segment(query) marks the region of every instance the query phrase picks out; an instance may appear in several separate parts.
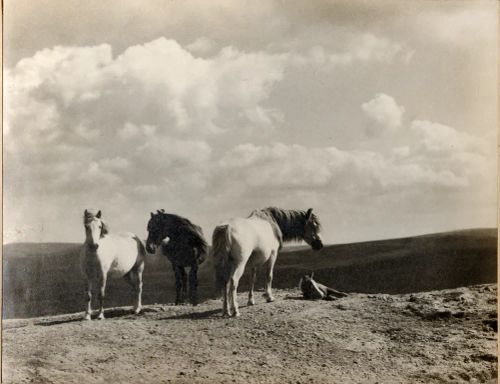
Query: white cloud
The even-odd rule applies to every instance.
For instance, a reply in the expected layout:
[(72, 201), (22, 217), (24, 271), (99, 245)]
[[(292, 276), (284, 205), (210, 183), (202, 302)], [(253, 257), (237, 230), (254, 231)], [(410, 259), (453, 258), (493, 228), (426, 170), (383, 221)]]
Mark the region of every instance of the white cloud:
[(110, 46), (105, 44), (91, 47), (57, 47), (40, 51), (33, 56), (22, 60), (14, 67), (6, 71), (6, 119), (10, 132), (16, 132), (11, 138), (12, 142), (31, 141), (34, 145), (41, 142), (52, 143), (63, 140), (87, 142), (105, 131), (121, 129), (117, 134), (122, 138), (135, 135), (137, 130), (131, 126), (132, 122), (144, 131), (155, 125), (160, 130), (184, 132), (193, 131), (204, 134), (244, 126), (269, 128), (280, 122), (280, 112), (264, 105), (275, 83), (282, 80), (285, 62), (282, 56), (269, 54), (263, 52), (247, 53), (228, 47), (213, 56), (205, 58), (196, 57), (173, 40), (160, 38), (145, 44), (130, 47), (117, 57), (113, 59)]
[[(205, 222), (207, 235), (212, 224), (234, 213), (246, 214), (256, 207), (274, 204), (292, 208), (312, 204), (330, 215), (332, 233), (344, 224), (344, 232), (363, 238), (377, 227), (386, 237), (415, 224), (426, 227), (419, 201), (432, 201), (429, 215), (440, 215), (444, 227), (455, 225), (448, 220), (457, 207), (469, 206), (465, 219), (469, 226), (468, 213), (482, 207), (484, 212), (496, 199), (482, 191), (494, 191), (494, 150), (486, 153), (481, 140), (454, 128), (423, 120), (405, 126), (406, 111), (389, 95), (378, 95), (371, 100), (358, 98), (378, 88), (381, 82), (399, 93), (411, 111), (431, 112), (434, 118), (452, 125), (457, 121), (483, 132), (489, 129), (487, 118), (461, 119), (489, 109), (481, 106), (462, 113), (473, 88), (477, 105), (489, 103), (481, 89), (492, 82), (476, 62), (478, 51), (495, 55), (494, 44), (482, 44), (496, 24), (494, 12), (486, 17), (472, 11), (470, 23), (466, 12), (440, 13), (447, 5), (420, 5), (416, 8), (354, 2), (322, 2), (309, 5), (265, 1), (253, 2), (247, 6), (224, 2), (172, 2), (167, 6), (121, 6), (106, 23), (96, 22), (96, 14), (82, 8), (82, 16), (68, 27), (67, 18), (74, 13), (62, 3), (58, 12), (29, 12), (9, 25), (9, 66), (5, 73), (6, 173), (8, 225), (14, 228), (28, 219), (47, 228), (47, 238), (68, 238), (73, 230), (67, 221), (76, 216), (79, 235), (82, 229), (80, 206), (104, 206), (107, 217), (120, 221), (124, 230), (137, 229), (142, 232), (149, 209), (163, 207)], [(357, 143), (365, 116), (375, 131), (392, 130), (380, 140)], [(52, 31), (27, 38), (21, 36), (19, 26), (44, 19), (37, 30)], [(406, 81), (409, 72), (414, 83), (424, 84), (420, 92), (430, 97), (420, 97)], [(395, 212), (406, 211), (411, 219), (399, 221)], [(43, 49), (34, 54), (41, 47), (53, 47), (56, 41), (70, 46)], [(446, 86), (454, 76), (462, 87)], [(366, 100), (364, 115), (359, 116), (359, 104)], [(433, 84), (441, 84), (437, 93), (428, 92)], [(358, 227), (359, 220), (368, 223), (364, 230)], [(435, 8), (437, 17), (425, 20)], [(89, 22), (104, 28), (88, 29)], [(151, 36), (169, 36), (150, 41)], [(387, 199), (375, 209), (378, 199)], [(370, 148), (363, 151), (344, 148)]]
[(118, 129), (118, 135), (121, 139), (125, 140), (130, 139), (137, 138), (137, 136), (144, 136), (151, 137), (157, 132), (157, 127), (152, 125), (144, 124), (139, 126), (130, 122), (126, 122), (124, 126)]
[(362, 104), (362, 108), (366, 115), (376, 123), (380, 129), (395, 129), (401, 126), (402, 118), (405, 108), (398, 105), (392, 96), (383, 93), (379, 93), (371, 100)]
[[(137, 83), (142, 97), (146, 97), (157, 109), (157, 125), (161, 127), (167, 124), (178, 131), (195, 130), (202, 132), (216, 132), (222, 129), (234, 129), (239, 125), (235, 122), (244, 122), (246, 116), (256, 109), (266, 110), (261, 105), (268, 97), (274, 83), (282, 79), (284, 66), (284, 62), (280, 56), (263, 53), (245, 53), (229, 47), (224, 48), (216, 55), (209, 58), (196, 57), (172, 40), (161, 38), (149, 43), (129, 48), (115, 60), (109, 71), (120, 78), (128, 79), (131, 83)], [(265, 114), (265, 119), (250, 121), (253, 126), (268, 126), (268, 119), (274, 120), (272, 115)]]
[(397, 61), (407, 64), (413, 56), (414, 51), (405, 45), (386, 38), (369, 33), (363, 33), (349, 39), (345, 47), (336, 49), (328, 48), (321, 45), (315, 45), (310, 48), (304, 53), (297, 52), (291, 56), (293, 62), (300, 65), (304, 65), (311, 64), (321, 66), (335, 66), (344, 67), (359, 63), (377, 63), (390, 64)]
[(113, 170), (114, 169), (118, 170), (127, 169), (130, 165), (130, 161), (121, 157), (115, 157), (113, 158), (105, 158), (100, 160), (100, 164), (105, 168)]
[(433, 11), (422, 13), (415, 18), (413, 26), (422, 34), (438, 42), (445, 44), (451, 44), (455, 46), (465, 46), (477, 45), (477, 41), (486, 42), (493, 42), (497, 37), (498, 16), (492, 2), (476, 2), (476, 4), (472, 3), (467, 7), (459, 7), (455, 10)]
[[(401, 188), (420, 188), (424, 187), (443, 188), (462, 188), (468, 185), (467, 177), (448, 167), (449, 163), (441, 167), (422, 162), (417, 158), (411, 158), (402, 163), (399, 157), (393, 158), (376, 152), (366, 151), (345, 151), (334, 147), (310, 148), (299, 145), (288, 145), (279, 143), (269, 146), (258, 146), (251, 144), (245, 144), (235, 147), (220, 160), (220, 166), (234, 183), (257, 189), (286, 189), (288, 194), (303, 190), (320, 190), (325, 189), (331, 192), (348, 193), (355, 195), (374, 195)], [(252, 193), (253, 189), (242, 191)]]
[(6, 70), (6, 119), (9, 129), (6, 133), (6, 180), (13, 185), (26, 185), (25, 194), (32, 196), (56, 193), (83, 197), (85, 188), (99, 188), (108, 193), (119, 186), (125, 193), (139, 184), (160, 186), (179, 196), (188, 196), (206, 185), (213, 148), (204, 140), (215, 132), (243, 129), (270, 129), (283, 122), (281, 111), (266, 104), (274, 85), (282, 79), (285, 64), (284, 57), (263, 52), (243, 52), (229, 46), (209, 57), (197, 57), (172, 40), (161, 38), (145, 44), (130, 47), (117, 57), (112, 56), (111, 47), (106, 44), (88, 47), (56, 47), (42, 50)]
[(82, 122), (77, 125), (74, 129), (75, 132), (77, 136), (81, 138), (85, 141), (92, 141), (96, 139), (99, 135), (100, 133), (98, 129), (88, 127), (85, 123)]
[(116, 186), (120, 182), (120, 178), (112, 172), (104, 170), (99, 162), (91, 162), (85, 165), (87, 168), (80, 173), (75, 175), (75, 179), (82, 181), (87, 188), (89, 188), (93, 185), (98, 185), (102, 187), (103, 185), (112, 186)]
[(212, 52), (215, 46), (215, 44), (212, 40), (205, 37), (200, 37), (188, 45), (187, 44), (186, 49), (194, 53), (199, 54), (206, 54)]
[(167, 173), (169, 167), (177, 167), (185, 165), (205, 163), (210, 159), (211, 153), (211, 148), (206, 142), (195, 140), (184, 140), (167, 137), (160, 138), (154, 137), (137, 148), (137, 153), (139, 157), (145, 165), (150, 164), (161, 165), (167, 169)]
[(400, 44), (383, 37), (378, 37), (370, 33), (366, 33), (353, 41), (350, 51), (353, 58), (362, 61), (374, 61), (386, 63), (391, 63), (399, 54), (404, 53), (404, 60), (406, 60), (411, 51), (409, 51)]
[(400, 146), (392, 149), (392, 153), (398, 157), (403, 158), (407, 157), (410, 153), (410, 149), (409, 146)]
[(476, 152), (480, 152), (487, 148), (487, 143), (482, 139), (471, 135), (464, 132), (460, 132), (453, 128), (445, 125), (424, 120), (414, 120), (411, 124), (411, 129), (418, 135), (421, 140), (421, 143), (427, 151), (442, 152), (457, 152), (461, 151)]

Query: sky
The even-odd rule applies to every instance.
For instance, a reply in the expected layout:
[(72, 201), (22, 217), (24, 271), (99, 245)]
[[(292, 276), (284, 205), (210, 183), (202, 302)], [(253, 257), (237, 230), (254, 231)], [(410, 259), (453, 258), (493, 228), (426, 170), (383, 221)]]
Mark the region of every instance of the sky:
[(290, 209), (313, 209), (322, 223), (325, 243), (340, 243), (397, 237), (466, 228), (496, 227), (497, 119), (497, 47), (498, 12), (496, 1), (371, 1), (187, 0), (141, 1), (9, 0), (5, 1), (4, 52), (4, 243), (23, 241), (38, 242), (84, 242), (82, 218), (85, 208), (100, 208), (112, 232), (129, 231), (145, 237), (150, 212), (161, 208), (188, 218), (201, 226), (209, 242), (214, 226), (232, 217), (245, 217), (254, 209), (275, 206)]

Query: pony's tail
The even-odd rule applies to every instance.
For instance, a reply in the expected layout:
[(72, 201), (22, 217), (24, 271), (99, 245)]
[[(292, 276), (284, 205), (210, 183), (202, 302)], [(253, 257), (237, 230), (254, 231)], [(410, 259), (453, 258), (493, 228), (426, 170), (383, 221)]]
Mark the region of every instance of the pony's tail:
[(198, 265), (202, 264), (206, 259), (208, 254), (209, 254), (209, 249), (208, 244), (204, 241), (202, 241), (197, 247), (197, 259)]
[(212, 246), (215, 274), (215, 284), (216, 292), (220, 292), (225, 286), (228, 280), (229, 268), (229, 260), (231, 244), (231, 240), (229, 234), (229, 225), (220, 225), (215, 228), (212, 238)]
[(139, 253), (144, 257), (148, 254), (147, 253), (146, 248), (144, 243), (138, 236), (134, 235), (134, 239), (137, 243)]

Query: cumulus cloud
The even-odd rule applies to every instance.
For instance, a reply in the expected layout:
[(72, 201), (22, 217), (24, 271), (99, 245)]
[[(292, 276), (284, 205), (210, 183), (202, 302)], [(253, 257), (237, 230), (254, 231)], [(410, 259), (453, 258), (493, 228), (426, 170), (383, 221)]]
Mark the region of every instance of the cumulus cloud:
[(478, 2), (476, 3), (471, 3), (469, 7), (457, 7), (457, 9), (447, 9), (444, 11), (433, 11), (422, 13), (415, 18), (412, 24), (413, 28), (418, 28), (419, 32), (435, 41), (445, 44), (450, 44), (463, 47), (476, 45), (477, 41), (488, 42), (492, 42), (496, 40), (497, 32), (498, 19), (494, 10), (490, 7), (494, 5), (487, 2)]
[(392, 96), (383, 93), (379, 93), (371, 100), (362, 104), (362, 109), (367, 116), (381, 129), (395, 129), (401, 126), (402, 118), (405, 108), (397, 104), (395, 100)]
[(243, 144), (235, 147), (220, 160), (220, 166), (231, 175), (230, 180), (239, 179), (241, 184), (253, 188), (250, 193), (257, 189), (271, 189), (286, 190), (290, 193), (302, 190), (327, 190), (331, 192), (349, 193), (355, 195), (373, 195), (404, 188), (462, 188), (468, 185), (467, 175), (454, 168), (450, 168), (450, 163), (439, 165), (422, 162), (417, 156), (401, 161), (401, 152), (406, 155), (409, 150), (400, 150), (395, 157), (372, 151), (351, 151), (341, 150), (335, 147), (323, 147), (309, 148), (299, 145), (289, 145), (278, 143), (270, 146), (258, 146), (251, 144)]
[(212, 52), (215, 46), (215, 44), (212, 40), (205, 37), (199, 37), (194, 41), (186, 46), (186, 49), (194, 53), (199, 54), (206, 54)]
[(297, 51), (292, 56), (293, 62), (300, 65), (306, 65), (310, 64), (331, 67), (346, 67), (358, 63), (378, 63), (389, 64), (398, 61), (407, 64), (413, 56), (414, 50), (401, 43), (369, 33), (362, 33), (348, 40), (348, 44), (345, 47), (336, 49), (328, 48), (322, 45), (315, 45), (311, 47), (305, 52)]
[[(283, 57), (262, 52), (243, 52), (229, 46), (208, 57), (198, 57), (173, 40), (160, 38), (147, 43), (130, 47), (114, 58), (110, 46), (106, 44), (86, 47), (56, 47), (42, 50), (6, 70), (6, 119), (9, 129), (6, 133), (6, 179), (14, 185), (30, 174), (30, 187), (45, 193), (52, 193), (57, 190), (74, 193), (85, 186), (97, 186), (110, 190), (118, 186), (131, 189), (134, 182), (152, 183), (145, 175), (149, 170), (160, 186), (174, 179), (195, 189), (206, 184), (205, 167), (211, 156), (212, 148), (203, 138), (229, 130), (246, 129), (270, 129), (283, 120), (282, 112), (265, 104), (275, 83), (281, 81), (285, 65)], [(21, 168), (26, 170), (22, 175), (14, 170)], [(200, 136), (196, 141), (188, 137)]]
[(146, 124), (138, 125), (128, 122), (126, 122), (123, 127), (119, 128), (117, 133), (119, 137), (123, 140), (134, 139), (138, 137), (142, 136), (153, 137), (157, 130), (156, 126)]
[(410, 124), (410, 129), (416, 136), (416, 141), (412, 147), (410, 155), (421, 163), (425, 164), (429, 167), (447, 169), (466, 178), (470, 185), (482, 185), (485, 191), (491, 189), (495, 181), (492, 176), (496, 174), (496, 164), (493, 160), (495, 152), (495, 143), (487, 140), (486, 138), (459, 131), (452, 127), (429, 121), (415, 120)]
[(145, 44), (130, 47), (117, 57), (113, 58), (110, 46), (105, 44), (92, 47), (57, 47), (40, 51), (33, 56), (22, 60), (14, 67), (6, 71), (6, 117), (11, 131), (15, 132), (13, 141), (21, 140), (51, 143), (59, 141), (97, 138), (99, 132), (122, 128), (121, 137), (136, 133), (128, 123), (143, 126), (155, 126), (159, 129), (179, 132), (194, 131), (200, 133), (215, 132), (226, 129), (236, 129), (240, 125), (269, 128), (279, 121), (279, 114), (264, 105), (274, 84), (283, 78), (284, 62), (281, 56), (267, 54), (263, 52), (247, 53), (228, 47), (213, 56), (206, 58), (196, 57), (173, 40), (161, 38)]
[(385, 63), (392, 63), (396, 58), (400, 58), (404, 62), (409, 61), (414, 52), (402, 44), (383, 37), (379, 37), (369, 33), (365, 33), (352, 41), (350, 49), (351, 60), (370, 61), (375, 61)]
[[(296, 208), (311, 203), (334, 216), (335, 207), (346, 211), (339, 221), (352, 220), (355, 210), (362, 219), (393, 211), (382, 205), (377, 213), (372, 207), (378, 197), (395, 194), (412, 216), (415, 212), (414, 197), (440, 193), (444, 201), (475, 200), (481, 190), (491, 190), (492, 152), (485, 153), (484, 140), (444, 124), (421, 120), (405, 125), (406, 110), (391, 96), (381, 93), (368, 100), (382, 80), (391, 89), (400, 89), (410, 109), (427, 110), (428, 103), (436, 106), (447, 125), (457, 120), (455, 99), (448, 97), (456, 88), (441, 87), (442, 92), (424, 100), (398, 87), (409, 70), (417, 79), (443, 79), (440, 71), (433, 71), (436, 61), (427, 55), (444, 40), (457, 40), (466, 33), (474, 34), (475, 27), (438, 31), (442, 39), (424, 38), (425, 30), (415, 35), (400, 33), (394, 21), (424, 20), (413, 16), (401, 19), (401, 10), (383, 6), (384, 12), (373, 15), (381, 6), (357, 5), (351, 2), (298, 7), (264, 0), (246, 8), (222, 3), (190, 2), (154, 8), (145, 19), (143, 9), (126, 29), (121, 23), (131, 19), (120, 14), (106, 34), (88, 29), (89, 18), (80, 31), (60, 40), (60, 33), (40, 34), (37, 48), (20, 51), (5, 70), (5, 175), (8, 222), (21, 225), (26, 218), (53, 232), (45, 239), (60, 235), (53, 222), (67, 223), (69, 217), (81, 218), (80, 206), (100, 206), (106, 208), (106, 217), (118, 219), (126, 231), (135, 224), (143, 232), (148, 210), (162, 207), (205, 222), (206, 228), (233, 213), (244, 214), (257, 207), (274, 204)], [(357, 143), (365, 117), (374, 133), (390, 132), (383, 140)], [(456, 61), (455, 45), (447, 51), (447, 65)], [(466, 43), (484, 51), (480, 37)], [(70, 41), (69, 46), (57, 46), (46, 36), (57, 36), (57, 44)], [(140, 43), (144, 36), (170, 36)], [(380, 20), (387, 22), (390, 13), (392, 26), (380, 25)], [(466, 18), (459, 18), (454, 25), (466, 25)], [(449, 103), (440, 108), (437, 97)], [(74, 231), (64, 224), (65, 236)], [(440, 210), (445, 219), (452, 210)], [(420, 55), (413, 60), (415, 46)], [(228, 23), (212, 22), (221, 19), (232, 21)], [(477, 124), (484, 133), (488, 126)], [(364, 102), (359, 115), (360, 96)], [(348, 126), (349, 132), (338, 132)]]
[(343, 150), (333, 146), (325, 147), (307, 147), (302, 145), (279, 143), (271, 145), (242, 144), (235, 147), (228, 152), (219, 160), (218, 165), (225, 175), (237, 185), (245, 185), (240, 192), (251, 194), (264, 191), (286, 191), (288, 196), (301, 193), (307, 190), (319, 193), (346, 194), (350, 196), (376, 196), (397, 191), (435, 191), (439, 190), (462, 191), (481, 185), (490, 190), (494, 181), (491, 177), (495, 171), (495, 165), (492, 161), (492, 147), (486, 140), (445, 125), (428, 121), (415, 120), (408, 126), (403, 126), (401, 120), (405, 108), (398, 105), (392, 97), (380, 93), (372, 100), (363, 105), (364, 111), (375, 121), (385, 127), (398, 128), (404, 132), (405, 143), (386, 150)]
[(487, 144), (484, 139), (474, 136), (464, 132), (460, 132), (453, 128), (442, 124), (424, 120), (414, 120), (411, 124), (411, 128), (419, 137), (421, 141), (421, 145), (428, 151), (437, 152), (477, 152), (487, 147)]
[(137, 148), (137, 155), (146, 163), (153, 163), (161, 165), (165, 167), (178, 167), (183, 165), (192, 164), (203, 163), (210, 159), (211, 152), (211, 148), (206, 142), (195, 140), (183, 140), (170, 137), (164, 137), (160, 139), (156, 138), (146, 142)]

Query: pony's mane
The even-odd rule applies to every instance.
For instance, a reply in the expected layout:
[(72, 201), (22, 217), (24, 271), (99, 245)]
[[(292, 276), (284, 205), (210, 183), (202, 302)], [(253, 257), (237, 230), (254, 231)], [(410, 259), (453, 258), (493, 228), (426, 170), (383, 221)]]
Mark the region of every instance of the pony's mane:
[(201, 227), (193, 223), (188, 219), (178, 215), (161, 212), (156, 214), (160, 216), (161, 222), (168, 227), (169, 232), (173, 235), (182, 236), (187, 236), (194, 240), (199, 246), (204, 247), (209, 247), (205, 240)]
[[(253, 211), (250, 216), (256, 216), (266, 220), (272, 223), (274, 222), (280, 230), (282, 241), (298, 241), (303, 239), (304, 233), (304, 228), (307, 212), (302, 210), (288, 210), (275, 207), (269, 207), (267, 208)], [(311, 213), (311, 218), (317, 225), (319, 230), (322, 227), (317, 217), (314, 213)]]

